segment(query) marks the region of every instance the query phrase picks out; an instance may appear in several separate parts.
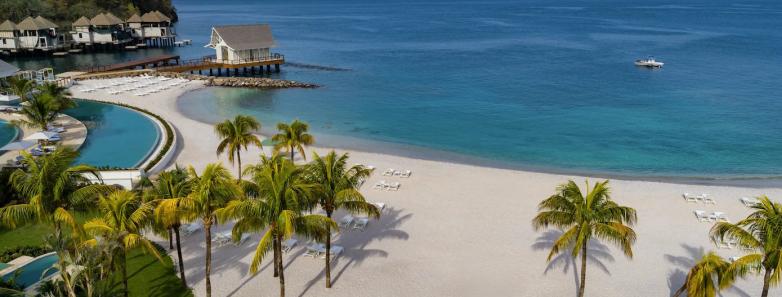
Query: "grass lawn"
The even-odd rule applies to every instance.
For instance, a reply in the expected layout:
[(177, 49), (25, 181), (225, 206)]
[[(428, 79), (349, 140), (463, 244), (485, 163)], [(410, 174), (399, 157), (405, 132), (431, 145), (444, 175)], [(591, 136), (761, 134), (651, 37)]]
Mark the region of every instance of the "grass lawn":
[[(148, 255), (139, 249), (129, 252), (128, 259), (128, 271), (130, 296), (171, 296), (175, 297), (184, 296), (193, 296), (192, 292), (182, 285), (173, 268), (171, 259), (167, 256), (162, 263), (152, 255)], [(44, 237), (53, 230), (46, 224), (31, 224), (11, 230), (0, 230), (0, 250), (22, 246), (39, 246), (43, 244)], [(76, 213), (77, 220), (81, 223), (95, 216), (94, 214), (84, 213)], [(121, 280), (117, 279), (117, 286), (121, 286)], [(119, 277), (119, 273), (114, 274)]]

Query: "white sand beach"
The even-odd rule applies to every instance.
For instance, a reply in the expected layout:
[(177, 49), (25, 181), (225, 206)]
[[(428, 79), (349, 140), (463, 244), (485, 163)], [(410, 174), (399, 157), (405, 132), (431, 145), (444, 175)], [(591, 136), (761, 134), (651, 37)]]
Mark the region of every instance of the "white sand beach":
[[(552, 240), (558, 231), (534, 231), (530, 223), (537, 210), (537, 203), (552, 194), (557, 185), (572, 178), (582, 185), (586, 177), (509, 170), (416, 159), (368, 152), (349, 151), (352, 162), (376, 166), (377, 172), (362, 189), (369, 201), (387, 203), (379, 221), (371, 221), (365, 232), (347, 231), (337, 237), (334, 244), (346, 247), (333, 266), (333, 289), (324, 288), (324, 261), (303, 256), (305, 242), (285, 256), (287, 295), (294, 296), (576, 296), (578, 276), (575, 263), (567, 254), (557, 257), (549, 264), (546, 260)], [(668, 296), (680, 286), (691, 264), (706, 251), (715, 250), (724, 257), (739, 256), (743, 252), (735, 249), (717, 249), (707, 236), (711, 223), (697, 222), (692, 210), (723, 211), (734, 222), (748, 214), (749, 210), (739, 202), (739, 197), (766, 194), (776, 200), (782, 199), (782, 189), (693, 185), (627, 180), (612, 180), (613, 198), (620, 203), (637, 209), (639, 221), (635, 228), (639, 238), (633, 249), (635, 255), (631, 261), (611, 246), (595, 243), (590, 250), (591, 259), (587, 273), (587, 295), (607, 297), (642, 296)], [(222, 156), (218, 158), (215, 153), (218, 140), (211, 125), (187, 118), (177, 110), (177, 97), (190, 90), (203, 87), (203, 82), (193, 81), (180, 87), (141, 97), (128, 94), (110, 95), (104, 92), (83, 93), (72, 87), (73, 97), (126, 103), (157, 113), (175, 126), (181, 141), (176, 163), (202, 168), (210, 162), (222, 162), (235, 173), (235, 168)], [(266, 264), (257, 276), (248, 275), (248, 269), (259, 235), (255, 234), (245, 245), (214, 247), (212, 285), (215, 296), (274, 296), (278, 291), (278, 280), (272, 277), (272, 268)], [(197, 297), (204, 294), (203, 231), (183, 239), (187, 280)], [(722, 296), (758, 296), (762, 285), (761, 277), (750, 277), (724, 292)], [(711, 194), (718, 204), (687, 203), (682, 198), (683, 192)], [(385, 168), (408, 169), (414, 172), (410, 178), (389, 177), (380, 175)], [(372, 190), (372, 185), (381, 180), (401, 182), (399, 191)], [(254, 149), (242, 154), (244, 164), (257, 161), (260, 150)], [(773, 287), (770, 296), (782, 296), (782, 289)], [(216, 227), (216, 231), (230, 230), (230, 225)], [(316, 147), (317, 152), (326, 152), (328, 148)], [(275, 124), (259, 119), (266, 127)]]

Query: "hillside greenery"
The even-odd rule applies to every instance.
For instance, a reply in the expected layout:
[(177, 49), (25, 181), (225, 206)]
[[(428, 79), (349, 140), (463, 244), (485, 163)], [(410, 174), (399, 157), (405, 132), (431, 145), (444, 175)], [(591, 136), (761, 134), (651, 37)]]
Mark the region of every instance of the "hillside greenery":
[(171, 17), (172, 20), (177, 21), (176, 11), (170, 0), (2, 0), (0, 3), (0, 22), (9, 19), (15, 22), (19, 22), (28, 16), (36, 16), (40, 15), (57, 23), (66, 26), (77, 19), (82, 16), (92, 17), (99, 13), (105, 12), (109, 12), (123, 19), (125, 19), (135, 13), (141, 14), (149, 11), (158, 10)]

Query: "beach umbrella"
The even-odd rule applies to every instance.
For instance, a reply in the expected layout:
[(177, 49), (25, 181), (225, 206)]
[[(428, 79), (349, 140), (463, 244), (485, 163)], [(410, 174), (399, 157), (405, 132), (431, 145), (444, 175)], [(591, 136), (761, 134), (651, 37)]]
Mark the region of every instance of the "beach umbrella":
[(57, 137), (60, 135), (56, 132), (46, 131), (41, 131), (24, 138), (26, 140), (49, 140), (53, 138), (53, 137)]
[(33, 146), (37, 144), (33, 141), (21, 140), (23, 141), (13, 142), (8, 144), (0, 148), (0, 150), (5, 151), (24, 150)]

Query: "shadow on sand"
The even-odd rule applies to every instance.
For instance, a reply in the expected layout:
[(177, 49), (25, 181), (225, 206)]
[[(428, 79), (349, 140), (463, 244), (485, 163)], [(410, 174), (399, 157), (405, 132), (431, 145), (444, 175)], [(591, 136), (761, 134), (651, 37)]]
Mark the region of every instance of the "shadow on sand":
[[(557, 268), (562, 266), (562, 273), (565, 274), (572, 272), (575, 288), (574, 294), (578, 295), (578, 288), (580, 284), (580, 276), (577, 269), (580, 265), (580, 254), (577, 259), (572, 256), (570, 248), (557, 255), (553, 255), (545, 269), (544, 274)], [(614, 262), (614, 257), (610, 255), (608, 247), (593, 238), (589, 243), (587, 250), (587, 265), (597, 267), (605, 273), (609, 275), (611, 274), (604, 262)], [(564, 233), (558, 230), (550, 230), (545, 232), (540, 236), (536, 240), (532, 247), (535, 250), (544, 250), (549, 251), (558, 238)]]

